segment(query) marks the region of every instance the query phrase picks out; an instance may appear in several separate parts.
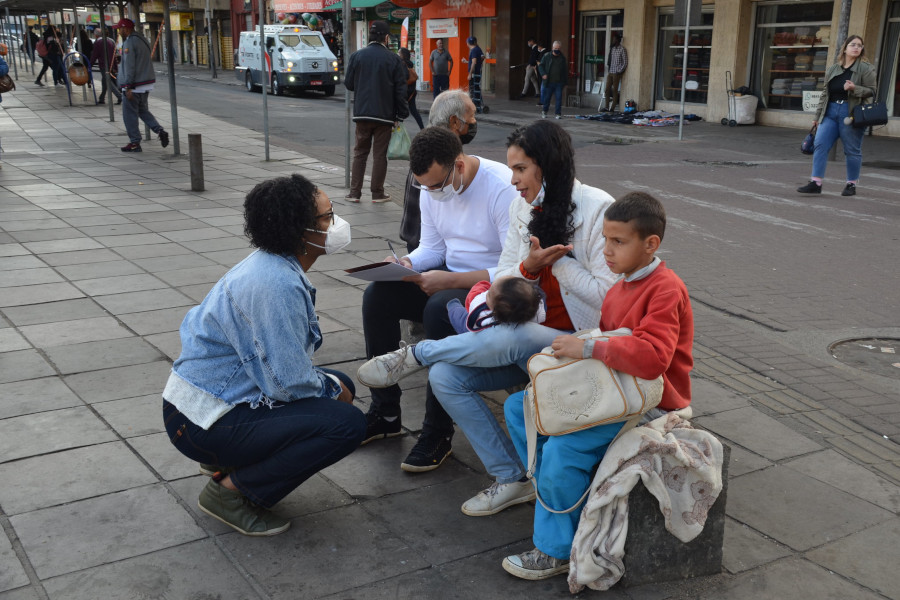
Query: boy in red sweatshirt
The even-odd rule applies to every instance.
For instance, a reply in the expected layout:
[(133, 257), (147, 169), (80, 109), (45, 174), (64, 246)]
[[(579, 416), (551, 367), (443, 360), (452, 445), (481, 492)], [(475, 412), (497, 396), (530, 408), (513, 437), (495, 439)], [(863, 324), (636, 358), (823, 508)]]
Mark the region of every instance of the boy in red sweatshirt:
[[(571, 335), (559, 335), (551, 345), (556, 354), (572, 358), (593, 357), (622, 372), (646, 379), (664, 376), (664, 391), (658, 409), (668, 412), (689, 407), (691, 397), (689, 373), (692, 368), (693, 315), (687, 290), (681, 279), (655, 256), (664, 235), (666, 219), (665, 210), (658, 200), (646, 193), (632, 192), (613, 203), (604, 214), (603, 233), (606, 239), (603, 252), (610, 270), (623, 275), (608, 292), (603, 302), (600, 329), (609, 331), (624, 327), (632, 330), (632, 336), (613, 337), (607, 341), (584, 340)], [(618, 422), (559, 436), (539, 436), (537, 445), (538, 465), (535, 477), (541, 497), (554, 509), (563, 510), (575, 504), (591, 483), (591, 472), (623, 425)], [(535, 580), (544, 579), (567, 571), (572, 542), (581, 511), (577, 510), (564, 514), (551, 513), (539, 504), (535, 507), (533, 550), (504, 558), (503, 569), (518, 577)], [(509, 434), (523, 462), (528, 459), (523, 412), (523, 396), (521, 392), (509, 397), (504, 405)]]

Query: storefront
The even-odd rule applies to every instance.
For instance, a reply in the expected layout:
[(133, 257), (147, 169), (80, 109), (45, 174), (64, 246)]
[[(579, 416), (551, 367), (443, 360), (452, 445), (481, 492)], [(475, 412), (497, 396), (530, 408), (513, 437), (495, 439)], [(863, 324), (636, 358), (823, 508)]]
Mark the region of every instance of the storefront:
[(759, 99), (759, 108), (803, 111), (805, 91), (808, 105), (813, 92), (823, 89), (825, 71), (828, 64), (832, 32), (833, 2), (758, 3), (755, 14), (755, 28), (752, 55), (750, 88)]
[(581, 76), (578, 83), (578, 89), (582, 90), (581, 106), (600, 106), (605, 89), (606, 61), (609, 54), (611, 35), (616, 34), (621, 38), (623, 34), (624, 10), (612, 10), (610, 11), (590, 11), (582, 13), (580, 21), (581, 25), (579, 37), (581, 41), (580, 52), (580, 72)]
[(454, 62), (450, 83), (450, 88), (461, 88), (466, 86), (468, 77), (468, 66), (462, 62), (468, 59), (469, 51), (466, 41), (468, 37), (475, 37), (485, 56), (485, 63), (482, 69), (482, 93), (487, 94), (494, 94), (497, 87), (496, 50), (497, 30), (498, 26), (496, 0), (484, 0), (462, 3), (457, 0), (433, 0), (420, 9), (425, 36), (422, 42), (423, 72), (420, 81), (420, 89), (430, 89), (431, 75), (428, 58), (435, 49), (438, 39), (444, 40), (444, 48), (450, 52)]
[[(878, 77), (878, 100), (885, 102), (889, 115), (900, 118), (900, 0), (892, 0), (887, 7), (884, 29), (882, 36), (883, 41), (880, 55)], [(866, 48), (867, 53), (872, 46), (867, 41)]]
[(675, 17), (673, 8), (662, 8), (659, 12), (659, 26), (657, 40), (656, 95), (654, 100), (681, 102), (682, 79), (684, 79), (685, 103), (706, 105), (708, 101), (712, 55), (712, 37), (714, 17), (714, 6), (705, 6), (701, 13), (701, 24), (690, 27), (687, 54), (686, 71), (684, 67), (684, 26), (675, 26)]

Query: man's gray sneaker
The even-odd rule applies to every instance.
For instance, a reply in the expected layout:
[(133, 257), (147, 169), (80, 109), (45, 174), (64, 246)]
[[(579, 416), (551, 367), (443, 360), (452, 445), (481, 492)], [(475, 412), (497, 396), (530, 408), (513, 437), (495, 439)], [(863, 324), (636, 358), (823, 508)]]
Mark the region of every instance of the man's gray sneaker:
[(401, 379), (425, 368), (417, 362), (413, 350), (415, 346), (401, 342), (401, 347), (397, 350), (371, 359), (365, 363), (358, 369), (357, 378), (359, 382), (371, 388), (385, 388), (397, 384)]
[(480, 492), (462, 505), (461, 511), (468, 516), (487, 516), (495, 514), (513, 505), (527, 502), (535, 499), (536, 495), (531, 481), (502, 484), (495, 482), (488, 488)]
[(509, 573), (520, 578), (532, 580), (543, 580), (559, 574), (566, 573), (569, 569), (569, 561), (555, 558), (544, 553), (535, 547), (532, 551), (506, 557), (502, 563), (502, 567)]
[(243, 534), (250, 536), (271, 536), (279, 534), (289, 529), (291, 524), (289, 520), (283, 518), (260, 506), (254, 504), (238, 492), (228, 489), (211, 478), (200, 494), (198, 501), (198, 505), (201, 511), (233, 528)]

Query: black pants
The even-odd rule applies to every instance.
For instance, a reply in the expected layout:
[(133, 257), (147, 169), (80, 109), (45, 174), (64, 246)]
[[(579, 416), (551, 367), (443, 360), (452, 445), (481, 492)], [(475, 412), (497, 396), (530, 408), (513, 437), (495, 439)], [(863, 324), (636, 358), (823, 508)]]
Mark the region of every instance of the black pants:
[[(99, 102), (103, 102), (108, 88), (107, 83), (108, 75), (101, 71), (99, 74), (101, 81), (102, 86), (101, 89), (101, 93), (99, 97)], [(115, 96), (119, 100), (123, 99), (122, 98), (121, 92), (117, 89), (117, 85), (114, 83), (109, 87), (111, 96)]]
[[(446, 304), (455, 297), (464, 303), (468, 290), (464, 289), (443, 290), (429, 297), (416, 284), (405, 282), (374, 282), (368, 286), (364, 294), (362, 309), (367, 358), (378, 356), (397, 349), (401, 338), (399, 320), (404, 319), (423, 323), (427, 339), (440, 339), (456, 333), (449, 320)], [(435, 397), (429, 384), (426, 388), (426, 412), (422, 431), (441, 435), (453, 434), (453, 421)], [(372, 389), (372, 412), (384, 417), (401, 416), (400, 404), (401, 388), (397, 385), (381, 389)]]
[(42, 62), (42, 68), (36, 77), (36, 81), (41, 81), (47, 71), (51, 68), (51, 64), (49, 60), (44, 57), (39, 57)]

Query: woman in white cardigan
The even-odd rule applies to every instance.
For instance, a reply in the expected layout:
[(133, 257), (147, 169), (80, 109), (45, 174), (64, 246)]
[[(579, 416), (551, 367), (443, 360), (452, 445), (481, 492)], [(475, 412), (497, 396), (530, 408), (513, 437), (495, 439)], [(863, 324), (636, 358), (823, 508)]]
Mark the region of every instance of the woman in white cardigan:
[(478, 392), (508, 388), (528, 382), (526, 367), (528, 358), (550, 344), (557, 334), (598, 327), (602, 300), (616, 278), (608, 269), (602, 252), (605, 240), (602, 234), (603, 213), (614, 200), (608, 193), (575, 180), (574, 151), (569, 134), (553, 122), (542, 120), (514, 131), (508, 138), (508, 165), (513, 171), (512, 183), (523, 199), (510, 205), (510, 225), (495, 277), (514, 276), (534, 280), (547, 295), (547, 318), (543, 324), (498, 325), (476, 333), (470, 332), (438, 340), (426, 340), (372, 360), (360, 369), (360, 379), (378, 369), (387, 386), (425, 366), (430, 367), (429, 378), (434, 394), (464, 432), (495, 483), (463, 504), (462, 512), (471, 516), (486, 516), (534, 498), (534, 492), (512, 442)]

